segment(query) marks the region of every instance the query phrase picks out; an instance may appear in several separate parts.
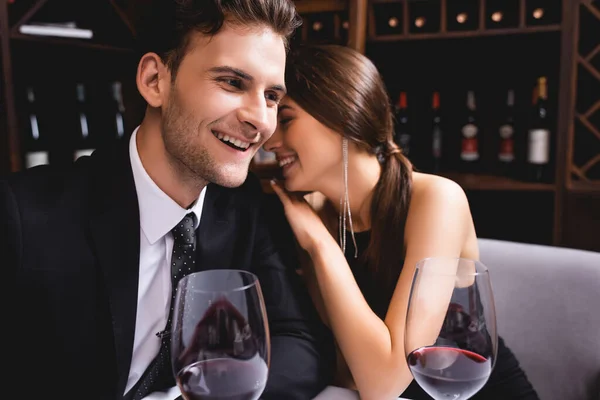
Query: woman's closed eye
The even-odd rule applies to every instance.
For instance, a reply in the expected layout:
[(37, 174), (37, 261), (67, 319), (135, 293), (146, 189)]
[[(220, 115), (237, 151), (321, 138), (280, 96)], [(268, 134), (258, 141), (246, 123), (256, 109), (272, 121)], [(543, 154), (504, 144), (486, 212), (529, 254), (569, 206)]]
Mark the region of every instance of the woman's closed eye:
[(280, 118), (278, 123), (282, 126), (286, 126), (292, 119), (291, 117), (283, 117), (281, 118)]

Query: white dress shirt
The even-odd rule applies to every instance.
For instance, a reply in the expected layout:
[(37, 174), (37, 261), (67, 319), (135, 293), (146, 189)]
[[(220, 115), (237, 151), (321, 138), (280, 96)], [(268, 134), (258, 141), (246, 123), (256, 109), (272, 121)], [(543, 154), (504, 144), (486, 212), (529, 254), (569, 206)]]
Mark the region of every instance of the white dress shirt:
[(138, 200), (140, 216), (140, 252), (137, 308), (133, 349), (131, 364), (125, 394), (134, 386), (159, 351), (161, 341), (155, 334), (165, 328), (169, 312), (172, 290), (170, 264), (174, 240), (170, 231), (178, 223), (190, 212), (195, 213), (197, 220), (196, 229), (200, 223), (206, 188), (202, 191), (197, 201), (188, 209), (183, 208), (161, 190), (149, 176), (143, 166), (137, 149), (136, 138), (138, 126), (131, 135), (129, 153)]

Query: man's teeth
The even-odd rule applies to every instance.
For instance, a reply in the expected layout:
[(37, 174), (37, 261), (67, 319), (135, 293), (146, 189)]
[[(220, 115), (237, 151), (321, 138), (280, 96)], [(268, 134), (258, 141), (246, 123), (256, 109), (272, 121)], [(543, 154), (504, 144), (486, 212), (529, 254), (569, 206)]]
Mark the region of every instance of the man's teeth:
[(231, 137), (230, 137), (219, 132), (215, 132), (215, 136), (216, 135), (218, 139), (231, 143), (237, 147), (244, 149), (247, 149), (250, 145), (250, 143), (241, 141), (241, 140)]
[(291, 163), (295, 161), (296, 159), (296, 157), (295, 156), (291, 156), (280, 160), (279, 162), (279, 166), (282, 167)]

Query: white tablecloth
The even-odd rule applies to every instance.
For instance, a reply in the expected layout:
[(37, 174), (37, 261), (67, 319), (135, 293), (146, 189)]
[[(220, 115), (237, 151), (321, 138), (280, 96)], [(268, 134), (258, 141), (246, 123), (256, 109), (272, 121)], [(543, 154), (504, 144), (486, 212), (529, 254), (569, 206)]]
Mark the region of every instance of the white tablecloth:
[[(344, 388), (329, 386), (312, 400), (359, 400), (357, 392)], [(178, 387), (174, 387), (166, 392), (155, 392), (144, 398), (144, 400), (175, 400), (180, 394)], [(402, 398), (398, 398), (398, 400), (409, 400)]]

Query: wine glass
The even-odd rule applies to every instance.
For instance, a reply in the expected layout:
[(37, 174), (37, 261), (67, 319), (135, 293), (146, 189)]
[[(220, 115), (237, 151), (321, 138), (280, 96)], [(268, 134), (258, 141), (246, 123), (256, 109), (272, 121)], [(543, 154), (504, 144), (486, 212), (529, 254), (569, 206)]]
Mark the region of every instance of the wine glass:
[(182, 278), (178, 284), (173, 313), (173, 322), (171, 330), (171, 361), (176, 381), (185, 400), (257, 400), (266, 386), (270, 360), (270, 338), (265, 305), (259, 281), (256, 275), (246, 271), (221, 269), (192, 273)]
[(417, 263), (410, 292), (405, 329), (405, 350), (408, 366), (415, 380), (426, 393), (436, 400), (447, 399), (468, 399), (478, 392), (486, 383), (495, 364), (497, 352), (497, 335), (495, 306), (488, 268), (479, 261), (465, 258), (433, 257), (421, 260)]

